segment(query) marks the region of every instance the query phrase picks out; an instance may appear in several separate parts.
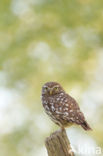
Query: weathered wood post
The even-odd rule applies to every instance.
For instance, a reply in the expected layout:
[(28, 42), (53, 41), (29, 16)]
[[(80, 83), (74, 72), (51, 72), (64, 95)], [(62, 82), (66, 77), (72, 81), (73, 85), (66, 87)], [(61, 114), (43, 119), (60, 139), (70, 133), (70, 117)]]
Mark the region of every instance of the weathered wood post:
[(74, 156), (74, 154), (71, 148), (70, 143), (67, 136), (66, 131), (64, 129), (62, 130), (63, 129), (59, 130), (51, 134), (50, 137), (46, 138), (45, 143), (47, 149), (48, 155), (49, 156)]

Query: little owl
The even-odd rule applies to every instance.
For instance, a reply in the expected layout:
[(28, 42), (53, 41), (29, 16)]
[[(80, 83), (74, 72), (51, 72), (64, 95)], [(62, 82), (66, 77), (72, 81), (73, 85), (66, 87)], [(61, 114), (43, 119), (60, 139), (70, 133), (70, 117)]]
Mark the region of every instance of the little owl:
[(89, 125), (86, 121), (84, 116), (79, 107), (77, 102), (76, 102), (74, 98), (67, 94), (59, 83), (55, 82), (48, 82), (44, 84), (42, 88), (42, 103), (45, 110), (45, 111), (53, 121), (63, 129), (64, 128), (71, 125), (76, 124), (81, 126), (86, 130), (91, 130), (90, 126)]

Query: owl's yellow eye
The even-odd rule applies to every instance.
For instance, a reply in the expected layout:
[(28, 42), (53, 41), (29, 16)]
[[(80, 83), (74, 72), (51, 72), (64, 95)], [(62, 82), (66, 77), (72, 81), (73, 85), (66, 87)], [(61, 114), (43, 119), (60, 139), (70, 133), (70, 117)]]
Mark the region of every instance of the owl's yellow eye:
[(54, 90), (57, 91), (60, 89), (58, 87), (54, 87)]
[(45, 87), (46, 92), (48, 89), (48, 87)]

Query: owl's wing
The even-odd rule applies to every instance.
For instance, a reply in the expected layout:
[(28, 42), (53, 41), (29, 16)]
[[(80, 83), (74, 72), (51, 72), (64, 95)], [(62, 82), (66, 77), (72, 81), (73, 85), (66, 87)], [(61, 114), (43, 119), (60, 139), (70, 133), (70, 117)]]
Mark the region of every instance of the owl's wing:
[(68, 109), (66, 114), (64, 111), (64, 119), (67, 120), (69, 121), (67, 122), (75, 123), (82, 126), (85, 130), (90, 130), (91, 129), (87, 122), (86, 121), (84, 116), (80, 109), (78, 104), (75, 100), (75, 99), (70, 96), (71, 95), (66, 94), (66, 98), (68, 99), (67, 102), (64, 107), (67, 107)]

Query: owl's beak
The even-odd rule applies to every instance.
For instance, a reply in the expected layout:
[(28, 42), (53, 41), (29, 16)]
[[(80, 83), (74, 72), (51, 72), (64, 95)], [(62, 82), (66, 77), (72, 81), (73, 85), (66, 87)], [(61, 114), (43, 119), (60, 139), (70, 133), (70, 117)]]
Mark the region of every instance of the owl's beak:
[(50, 95), (52, 95), (52, 89), (49, 90)]

